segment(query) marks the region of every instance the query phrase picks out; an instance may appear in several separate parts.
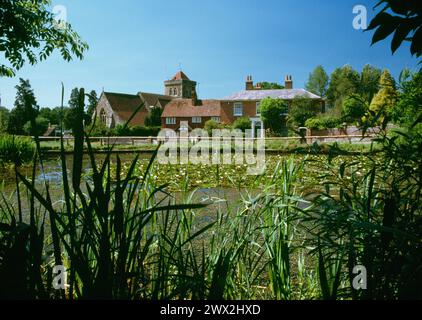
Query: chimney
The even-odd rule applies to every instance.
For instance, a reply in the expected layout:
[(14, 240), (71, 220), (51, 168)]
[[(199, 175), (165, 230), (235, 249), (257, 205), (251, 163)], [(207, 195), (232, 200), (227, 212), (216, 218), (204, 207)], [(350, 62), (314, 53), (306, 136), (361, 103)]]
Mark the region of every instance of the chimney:
[(290, 75), (286, 75), (285, 80), (285, 89), (293, 89), (293, 85), (292, 76)]
[(247, 76), (246, 85), (246, 90), (254, 90), (253, 79), (252, 81), (252, 76)]
[(192, 106), (194, 106), (198, 105), (198, 100), (197, 93), (195, 89), (192, 89), (191, 98), (192, 96), (191, 100), (192, 98)]
[(262, 87), (261, 83), (257, 83), (255, 89), (257, 90), (261, 90), (262, 88)]

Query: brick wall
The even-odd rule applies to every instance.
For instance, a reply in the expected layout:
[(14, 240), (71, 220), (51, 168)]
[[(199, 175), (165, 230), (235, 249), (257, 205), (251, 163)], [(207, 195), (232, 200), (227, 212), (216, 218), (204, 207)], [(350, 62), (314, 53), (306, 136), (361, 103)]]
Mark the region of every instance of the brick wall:
[[(222, 110), (221, 115), (221, 122), (225, 124), (231, 124), (237, 120), (241, 116), (235, 116), (234, 113), (234, 106), (236, 102), (234, 101), (222, 101), (221, 106)], [(238, 101), (242, 103), (243, 107), (243, 117), (253, 118), (257, 117), (256, 110), (257, 112), (256, 107), (257, 101)]]
[(181, 122), (188, 122), (188, 125), (193, 129), (204, 128), (206, 122), (212, 119), (211, 117), (200, 117), (202, 118), (202, 122), (199, 124), (193, 124), (192, 121), (192, 117), (179, 117), (181, 118), (176, 118), (176, 124), (174, 125), (170, 125), (166, 124), (166, 118), (162, 118), (162, 128), (165, 129), (169, 129), (176, 130), (180, 128)]

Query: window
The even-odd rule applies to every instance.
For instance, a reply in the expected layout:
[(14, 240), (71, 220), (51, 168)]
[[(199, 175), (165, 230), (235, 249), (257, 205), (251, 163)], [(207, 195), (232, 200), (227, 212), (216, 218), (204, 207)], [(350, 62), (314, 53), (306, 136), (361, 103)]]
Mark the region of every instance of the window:
[(235, 103), (234, 106), (234, 116), (243, 116), (243, 104), (241, 103)]
[(172, 96), (173, 94), (173, 88), (170, 88), (169, 91), (169, 95)]
[(174, 96), (177, 96), (178, 94), (178, 89), (176, 88), (174, 88), (173, 92), (174, 90)]
[(103, 110), (101, 110), (100, 117), (102, 123), (105, 124), (107, 123), (107, 116), (105, 111)]
[(192, 119), (192, 123), (195, 124), (201, 124), (202, 122), (202, 118), (200, 117), (193, 117)]
[(260, 107), (261, 103), (262, 102), (257, 102), (256, 105), (256, 115), (260, 115), (261, 113)]
[(212, 117), (212, 120), (218, 123), (222, 122), (221, 121), (220, 117)]
[(176, 123), (176, 118), (174, 117), (168, 117), (170, 118), (166, 118), (166, 124), (169, 125), (175, 125)]

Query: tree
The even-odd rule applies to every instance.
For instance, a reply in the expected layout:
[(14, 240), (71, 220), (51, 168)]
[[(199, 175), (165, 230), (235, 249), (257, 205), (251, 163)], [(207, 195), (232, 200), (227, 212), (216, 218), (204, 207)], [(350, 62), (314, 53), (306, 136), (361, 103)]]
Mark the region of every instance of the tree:
[(370, 110), (375, 114), (379, 114), (380, 112), (387, 116), (390, 115), (394, 106), (397, 101), (397, 93), (394, 80), (388, 70), (384, 70), (381, 76), (380, 81), (380, 89), (373, 99), (370, 105)]
[(281, 134), (286, 127), (286, 115), (288, 111), (288, 106), (284, 100), (278, 99), (267, 98), (262, 101), (260, 107), (261, 118), (263, 122), (265, 127), (271, 130), (273, 134)]
[(393, 0), (383, 0), (378, 3), (377, 7), (384, 5), (384, 6), (371, 22), (367, 30), (376, 30), (373, 36), (372, 43), (373, 44), (385, 39), (390, 35), (394, 33), (391, 44), (391, 49), (393, 53), (402, 45), (403, 41), (407, 41), (411, 43), (410, 48), (411, 54), (419, 58), (422, 54), (422, 6), (420, 2), (415, 0), (411, 1)]
[(363, 117), (364, 117), (369, 107), (367, 102), (363, 99), (362, 99), (360, 95), (355, 94), (346, 98), (343, 103), (343, 116), (344, 120), (348, 123), (351, 123), (356, 121), (361, 122), (362, 118)]
[(145, 119), (145, 126), (148, 127), (156, 127), (161, 126), (161, 116), (163, 111), (162, 108), (156, 106), (151, 108), (149, 116)]
[(320, 104), (315, 102), (311, 99), (302, 97), (297, 97), (292, 101), (289, 112), (288, 117), (288, 122), (291, 126), (296, 127), (303, 127), (308, 119), (312, 118), (316, 116), (322, 112)]
[(359, 89), (360, 78), (360, 74), (349, 65), (346, 65), (343, 67), (335, 69), (331, 76), (331, 80), (327, 92), (328, 105), (340, 114), (342, 109), (343, 101), (345, 98), (353, 94), (358, 93)]
[(39, 112), (39, 116), (48, 120), (50, 124), (55, 125), (60, 125), (63, 115), (66, 112), (67, 108), (56, 107), (52, 109), (48, 108), (41, 108)]
[(38, 114), (39, 110), (33, 91), (30, 85), (29, 80), (20, 79), (20, 84), (16, 86), (17, 92), (15, 101), (14, 108), (11, 112), (9, 117), (8, 128), (8, 132), (12, 134), (21, 135), (25, 134), (24, 125), (29, 121), (36, 118)]
[(69, 106), (70, 107), (65, 110), (63, 120), (63, 124), (64, 128), (69, 129), (73, 129), (76, 120), (78, 116), (78, 109), (79, 90), (78, 88), (74, 88), (71, 93), (70, 99), (69, 102)]
[(87, 125), (91, 124), (92, 119), (97, 106), (98, 102), (99, 101), (98, 96), (95, 90), (92, 90), (88, 96), (88, 102), (87, 109), (85, 117), (85, 122)]
[(10, 113), (8, 109), (4, 107), (0, 107), (0, 134), (7, 133), (8, 125), (8, 124)]
[(319, 66), (318, 65), (310, 75), (305, 87), (306, 89), (307, 90), (323, 98), (327, 97), (326, 96), (329, 83), (329, 77), (322, 65)]
[(286, 88), (282, 85), (277, 83), (264, 82), (260, 82), (262, 83), (259, 83), (261, 89), (264, 90), (272, 90), (282, 89)]
[(84, 51), (88, 50), (88, 45), (80, 39), (77, 33), (73, 30), (71, 26), (63, 21), (60, 21), (60, 26), (56, 20), (53, 13), (48, 10), (48, 6), (51, 4), (51, 0), (28, 0), (24, 1), (8, 0), (2, 0), (0, 3), (0, 51), (4, 56), (11, 66), (0, 64), (0, 76), (6, 76), (10, 77), (14, 76), (16, 71), (22, 68), (27, 60), (32, 65), (47, 58), (57, 49), (64, 60), (68, 61), (72, 60), (72, 56), (82, 59)]
[(374, 96), (379, 90), (379, 85), (380, 79), (382, 72), (381, 70), (368, 64), (364, 66), (364, 67), (361, 73), (359, 87), (359, 95), (369, 104), (372, 100)]
[(34, 131), (31, 126), (31, 121), (28, 121), (24, 126), (24, 131), (27, 135), (31, 135), (42, 136), (47, 130), (49, 126), (49, 120), (40, 116), (38, 116), (35, 120), (36, 125), (36, 129)]
[(418, 73), (411, 74), (410, 78), (402, 83), (402, 91), (398, 97), (398, 101), (393, 108), (391, 113), (393, 121), (400, 125), (404, 127), (411, 127), (418, 117), (422, 112), (422, 71), (416, 72)]

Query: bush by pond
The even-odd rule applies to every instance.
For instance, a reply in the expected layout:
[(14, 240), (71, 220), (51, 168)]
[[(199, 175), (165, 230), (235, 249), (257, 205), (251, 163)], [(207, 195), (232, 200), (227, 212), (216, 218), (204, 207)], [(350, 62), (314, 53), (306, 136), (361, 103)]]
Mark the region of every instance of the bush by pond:
[(31, 138), (27, 137), (22, 137), (7, 135), (0, 135), (0, 164), (13, 163), (20, 165), (31, 160), (34, 154), (35, 150), (35, 146)]

